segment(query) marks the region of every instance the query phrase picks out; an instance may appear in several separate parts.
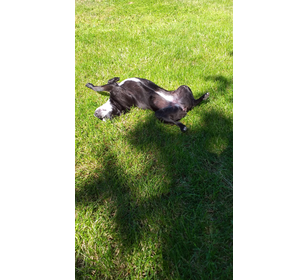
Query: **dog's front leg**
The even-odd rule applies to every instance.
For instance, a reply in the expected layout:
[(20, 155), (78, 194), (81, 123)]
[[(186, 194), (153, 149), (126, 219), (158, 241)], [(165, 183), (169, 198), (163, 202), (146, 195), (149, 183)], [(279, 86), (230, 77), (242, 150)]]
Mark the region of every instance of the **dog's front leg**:
[(94, 86), (93, 84), (89, 83), (87, 83), (86, 86), (91, 89), (97, 92), (109, 92), (116, 86), (113, 84), (108, 84), (101, 86)]

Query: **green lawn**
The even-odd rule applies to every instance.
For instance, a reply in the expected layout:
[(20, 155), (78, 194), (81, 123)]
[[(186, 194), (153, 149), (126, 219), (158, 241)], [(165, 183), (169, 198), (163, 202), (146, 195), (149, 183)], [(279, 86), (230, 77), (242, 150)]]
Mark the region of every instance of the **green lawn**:
[[(76, 279), (232, 279), (232, 245), (233, 126), (233, 2), (228, 0), (207, 1), (203, 0), (188, 1), (170, 0), (84, 1), (76, 0), (76, 97), (75, 102), (76, 150)], [(178, 127), (165, 124), (156, 119), (153, 112), (134, 108), (130, 112), (111, 121), (103, 122), (93, 116), (95, 109), (107, 101), (109, 96), (100, 95), (84, 86), (88, 82), (101, 86), (116, 75), (122, 80), (132, 77), (146, 78), (171, 91), (184, 84), (191, 88), (196, 99), (208, 91), (211, 97), (188, 113), (182, 120), (189, 130), (183, 134)]]

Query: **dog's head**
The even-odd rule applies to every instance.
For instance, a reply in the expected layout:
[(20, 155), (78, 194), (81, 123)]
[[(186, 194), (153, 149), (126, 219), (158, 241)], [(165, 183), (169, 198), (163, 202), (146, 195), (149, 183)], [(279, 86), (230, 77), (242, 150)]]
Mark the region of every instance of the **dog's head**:
[(105, 121), (107, 119), (112, 119), (112, 117), (116, 115), (120, 115), (120, 112), (114, 104), (113, 105), (110, 99), (107, 102), (95, 110), (94, 116), (100, 119), (101, 120)]

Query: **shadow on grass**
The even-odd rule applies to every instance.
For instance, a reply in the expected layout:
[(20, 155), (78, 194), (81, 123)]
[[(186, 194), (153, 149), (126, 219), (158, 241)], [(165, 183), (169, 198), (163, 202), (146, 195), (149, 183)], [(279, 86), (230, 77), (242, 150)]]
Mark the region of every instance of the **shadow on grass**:
[(207, 76), (203, 79), (205, 79), (205, 81), (212, 81), (216, 83), (215, 92), (217, 92), (220, 94), (225, 94), (231, 85), (233, 85), (233, 83), (232, 79), (224, 77), (225, 76), (219, 75), (216, 75), (212, 76)]
[[(231, 120), (218, 111), (208, 111), (204, 103), (204, 110), (196, 124), (185, 134), (170, 129), (151, 116), (139, 122), (135, 129), (129, 130), (126, 135), (126, 140), (130, 147), (140, 154), (149, 155), (151, 162), (140, 175), (137, 171), (136, 176), (128, 176), (125, 169), (119, 163), (116, 152), (112, 147), (107, 147), (101, 152), (96, 154), (96, 158), (105, 160), (105, 168), (94, 170), (96, 175), (89, 178), (84, 184), (81, 190), (76, 193), (76, 205), (95, 205), (107, 199), (111, 200), (113, 204), (110, 211), (110, 217), (116, 225), (114, 233), (121, 244), (121, 251), (123, 255), (129, 254), (145, 239), (155, 232), (159, 241), (162, 263), (162, 267), (151, 273), (147, 276), (159, 279), (232, 279), (232, 195), (233, 141)], [(229, 81), (222, 77), (206, 77), (218, 81), (218, 86), (222, 91), (229, 85)], [(149, 190), (146, 196), (144, 189), (148, 185), (159, 186), (154, 190)], [(158, 180), (155, 184), (147, 180)], [(145, 177), (150, 173), (150, 179)], [(163, 175), (158, 174), (163, 170)]]

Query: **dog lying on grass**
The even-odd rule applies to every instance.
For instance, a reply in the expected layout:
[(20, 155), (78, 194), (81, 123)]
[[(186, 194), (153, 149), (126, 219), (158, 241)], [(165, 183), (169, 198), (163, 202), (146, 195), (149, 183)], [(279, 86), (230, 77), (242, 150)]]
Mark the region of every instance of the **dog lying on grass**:
[(127, 111), (133, 106), (143, 109), (149, 109), (155, 112), (155, 116), (162, 121), (179, 126), (182, 132), (187, 131), (187, 127), (179, 121), (186, 116), (187, 112), (209, 97), (209, 93), (206, 93), (198, 99), (194, 99), (191, 89), (187, 86), (183, 85), (173, 91), (168, 91), (160, 87), (147, 79), (137, 78), (129, 78), (117, 84), (119, 77), (116, 77), (109, 80), (108, 84), (101, 86), (95, 86), (90, 83), (85, 84), (87, 87), (97, 92), (110, 92), (110, 99), (103, 105), (96, 109), (94, 116), (102, 120), (110, 119), (114, 116), (118, 116)]

